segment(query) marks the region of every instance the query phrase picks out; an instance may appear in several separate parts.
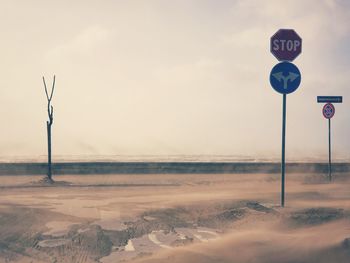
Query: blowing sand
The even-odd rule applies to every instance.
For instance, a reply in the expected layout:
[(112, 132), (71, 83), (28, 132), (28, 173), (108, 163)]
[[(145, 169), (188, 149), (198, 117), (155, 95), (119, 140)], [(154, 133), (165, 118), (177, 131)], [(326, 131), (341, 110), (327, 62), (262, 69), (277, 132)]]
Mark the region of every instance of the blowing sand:
[(324, 175), (316, 174), (288, 174), (286, 185), (286, 208), (279, 207), (280, 174), (168, 174), (164, 175), (93, 175), (55, 176), (56, 181), (64, 181), (64, 184), (47, 185), (38, 183), (40, 176), (1, 176), (0, 197), (0, 262), (152, 262), (184, 263), (189, 262), (264, 262), (268, 263), (281, 262), (350, 262), (350, 174), (337, 174), (332, 183), (328, 183)]

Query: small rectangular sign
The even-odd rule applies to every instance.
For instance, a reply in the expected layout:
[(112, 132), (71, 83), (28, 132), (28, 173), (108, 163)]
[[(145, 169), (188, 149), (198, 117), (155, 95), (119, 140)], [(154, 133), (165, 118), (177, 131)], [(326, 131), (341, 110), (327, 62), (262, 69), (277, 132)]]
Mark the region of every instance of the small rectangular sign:
[(317, 102), (320, 103), (342, 103), (342, 96), (317, 96)]

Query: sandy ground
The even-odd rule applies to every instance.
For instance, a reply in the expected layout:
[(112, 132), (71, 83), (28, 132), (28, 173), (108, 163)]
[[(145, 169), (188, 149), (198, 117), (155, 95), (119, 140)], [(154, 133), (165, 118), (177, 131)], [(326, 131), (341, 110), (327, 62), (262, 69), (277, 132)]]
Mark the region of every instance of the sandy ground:
[(287, 175), (286, 190), (286, 208), (279, 207), (280, 174), (214, 174), (208, 175), (172, 174), (168, 175), (94, 175), (55, 176), (55, 180), (62, 182), (51, 186), (39, 182), (41, 176), (0, 176), (0, 262), (156, 262), (182, 263), (191, 262), (264, 262), (268, 263), (281, 262), (350, 262), (350, 175), (346, 174), (335, 175), (333, 183), (329, 183), (322, 174), (295, 174)]

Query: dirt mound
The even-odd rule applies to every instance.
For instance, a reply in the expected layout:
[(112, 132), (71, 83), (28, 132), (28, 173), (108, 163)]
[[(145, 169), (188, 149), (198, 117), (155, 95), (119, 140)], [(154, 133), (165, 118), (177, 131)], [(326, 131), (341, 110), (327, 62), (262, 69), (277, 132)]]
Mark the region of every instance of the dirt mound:
[(198, 226), (214, 228), (222, 228), (227, 226), (227, 224), (232, 223), (232, 222), (243, 218), (246, 213), (246, 210), (242, 208), (231, 208), (233, 209), (228, 209), (222, 212), (212, 214), (208, 215), (204, 215), (200, 217), (199, 217), (197, 222)]
[(56, 181), (45, 176), (41, 179), (37, 181), (33, 181), (29, 184), (33, 186), (41, 186), (45, 187), (52, 186), (68, 186), (72, 185), (72, 183), (64, 181)]
[(147, 234), (153, 231), (161, 229), (167, 231), (174, 231), (174, 229), (183, 227), (194, 228), (199, 227), (197, 226), (223, 229), (233, 222), (241, 219), (252, 210), (264, 213), (277, 213), (276, 211), (261, 204), (255, 201), (250, 201), (248, 202), (222, 203), (218, 204), (217, 203), (204, 205), (197, 205), (164, 209), (154, 210), (143, 213), (137, 221), (133, 222), (126, 222), (125, 224), (129, 226), (128, 230), (132, 237), (138, 237), (142, 235)]
[(266, 213), (275, 213), (277, 212), (273, 209), (260, 204), (261, 203), (259, 203), (255, 201), (249, 201), (245, 203), (246, 207), (253, 210)]
[(291, 220), (292, 224), (301, 225), (314, 225), (326, 223), (332, 221), (343, 218), (345, 217), (345, 213), (343, 209), (329, 208), (308, 208), (310, 209), (305, 209), (300, 211), (292, 212), (289, 219)]

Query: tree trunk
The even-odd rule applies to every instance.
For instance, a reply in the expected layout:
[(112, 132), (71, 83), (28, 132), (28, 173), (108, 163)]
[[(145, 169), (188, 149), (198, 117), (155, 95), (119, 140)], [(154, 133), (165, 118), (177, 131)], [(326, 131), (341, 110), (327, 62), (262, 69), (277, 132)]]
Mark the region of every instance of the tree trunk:
[(48, 146), (48, 168), (47, 175), (49, 180), (52, 180), (52, 175), (51, 158), (51, 125), (48, 121), (47, 124), (47, 130)]

